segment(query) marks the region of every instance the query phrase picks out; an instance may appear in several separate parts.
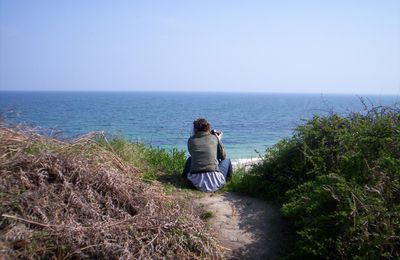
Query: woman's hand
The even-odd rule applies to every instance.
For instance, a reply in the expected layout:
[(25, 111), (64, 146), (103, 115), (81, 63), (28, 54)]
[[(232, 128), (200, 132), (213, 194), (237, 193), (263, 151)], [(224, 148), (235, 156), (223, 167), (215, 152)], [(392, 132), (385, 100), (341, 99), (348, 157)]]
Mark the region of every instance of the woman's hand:
[(216, 135), (220, 142), (222, 140), (223, 132), (220, 132), (220, 133)]

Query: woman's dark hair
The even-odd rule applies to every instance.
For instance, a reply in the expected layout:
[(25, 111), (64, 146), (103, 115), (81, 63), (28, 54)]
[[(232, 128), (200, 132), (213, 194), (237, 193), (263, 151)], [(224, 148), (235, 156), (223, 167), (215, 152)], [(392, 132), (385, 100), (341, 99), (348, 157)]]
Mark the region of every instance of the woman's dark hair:
[(210, 127), (211, 127), (207, 120), (203, 118), (197, 118), (193, 123), (193, 127), (195, 131), (195, 132), (200, 131), (206, 132), (210, 131)]

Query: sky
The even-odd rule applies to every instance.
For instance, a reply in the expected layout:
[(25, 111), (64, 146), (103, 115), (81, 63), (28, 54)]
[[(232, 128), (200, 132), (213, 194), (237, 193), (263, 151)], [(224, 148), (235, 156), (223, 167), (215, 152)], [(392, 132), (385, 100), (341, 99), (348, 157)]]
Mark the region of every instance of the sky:
[(0, 90), (137, 91), (203, 91), (236, 92), (323, 93), (337, 93), (393, 95), (400, 95), (400, 0), (392, 0), (280, 1), (203, 1), (89, 1), (44, 1), (0, 0)]

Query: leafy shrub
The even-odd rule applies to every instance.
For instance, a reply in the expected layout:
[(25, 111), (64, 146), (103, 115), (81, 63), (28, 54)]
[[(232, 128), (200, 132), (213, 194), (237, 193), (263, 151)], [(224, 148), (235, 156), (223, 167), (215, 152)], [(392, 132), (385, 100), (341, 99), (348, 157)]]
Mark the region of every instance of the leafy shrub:
[(262, 163), (252, 169), (250, 176), (260, 176), (263, 180), (260, 184), (260, 193), (283, 204), (282, 212), (290, 220), (297, 233), (296, 245), (290, 256), (336, 258), (400, 258), (400, 113), (398, 109), (379, 107), (362, 114), (357, 112), (345, 117), (334, 114), (325, 117), (315, 116), (304, 124), (298, 127), (292, 137), (281, 141), (266, 152)]
[(224, 185), (223, 190), (224, 191), (229, 192), (233, 191), (234, 192), (249, 193), (253, 196), (258, 197), (262, 197), (263, 191), (263, 186), (259, 184), (265, 181), (263, 179), (259, 174), (252, 174), (248, 172), (243, 168), (238, 168), (240, 169), (236, 169), (230, 180)]

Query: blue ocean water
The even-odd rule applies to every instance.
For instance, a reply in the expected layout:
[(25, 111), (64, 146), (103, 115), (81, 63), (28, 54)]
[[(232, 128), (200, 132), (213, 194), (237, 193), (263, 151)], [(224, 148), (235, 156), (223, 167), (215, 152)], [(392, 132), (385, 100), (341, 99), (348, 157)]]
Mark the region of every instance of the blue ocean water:
[[(0, 92), (0, 109), (8, 120), (14, 122), (25, 122), (46, 130), (62, 131), (64, 137), (76, 136), (92, 131), (104, 131), (109, 134), (125, 136), (133, 141), (141, 141), (147, 144), (168, 149), (174, 147), (181, 149), (186, 149), (186, 142), (191, 133), (193, 120), (200, 117), (208, 119), (213, 128), (224, 131), (223, 139), (229, 158), (252, 158), (257, 157), (256, 151), (263, 152), (279, 140), (292, 134), (295, 127), (305, 119), (311, 118), (313, 114), (323, 115), (333, 111), (346, 115), (352, 111), (361, 111), (365, 108), (359, 96), (351, 95), (286, 94), (248, 93), (189, 93), (167, 92)], [(363, 96), (363, 101), (368, 105), (393, 105), (400, 101), (400, 96)]]

